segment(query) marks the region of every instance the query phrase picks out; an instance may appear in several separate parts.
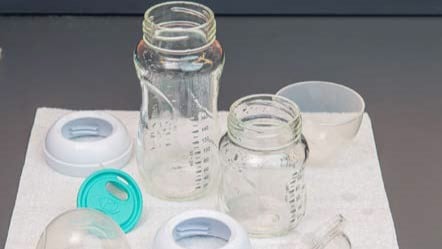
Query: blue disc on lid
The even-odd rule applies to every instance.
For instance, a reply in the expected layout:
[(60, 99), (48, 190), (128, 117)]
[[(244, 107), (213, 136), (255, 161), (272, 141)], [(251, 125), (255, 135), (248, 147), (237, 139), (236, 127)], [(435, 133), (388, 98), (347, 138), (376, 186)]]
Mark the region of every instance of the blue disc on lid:
[(91, 208), (102, 212), (112, 218), (122, 229), (126, 233), (132, 230), (138, 222), (141, 216), (143, 205), (142, 194), (137, 184), (133, 178), (123, 171), (114, 169), (103, 169), (91, 174), (82, 184), (78, 193), (77, 200), (77, 208)]

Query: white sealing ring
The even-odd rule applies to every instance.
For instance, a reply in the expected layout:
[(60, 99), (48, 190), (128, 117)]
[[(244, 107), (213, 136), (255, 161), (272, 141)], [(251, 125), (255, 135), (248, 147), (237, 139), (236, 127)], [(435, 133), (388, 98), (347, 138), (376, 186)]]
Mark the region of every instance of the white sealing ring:
[(232, 218), (226, 214), (211, 210), (204, 210), (198, 209), (184, 212), (172, 218), (168, 221), (158, 230), (153, 242), (153, 249), (184, 249), (177, 242), (182, 239), (199, 236), (215, 237), (226, 241), (225, 245), (218, 249), (252, 249), (251, 244), (246, 232), (241, 225)]
[(44, 148), (44, 153), (46, 161), (53, 169), (63, 174), (71, 176), (84, 177), (99, 169), (106, 168), (122, 168), (130, 159), (132, 152), (132, 141), (125, 126), (115, 117), (107, 113), (98, 111), (78, 111), (65, 115), (55, 122), (49, 130), (46, 137)]

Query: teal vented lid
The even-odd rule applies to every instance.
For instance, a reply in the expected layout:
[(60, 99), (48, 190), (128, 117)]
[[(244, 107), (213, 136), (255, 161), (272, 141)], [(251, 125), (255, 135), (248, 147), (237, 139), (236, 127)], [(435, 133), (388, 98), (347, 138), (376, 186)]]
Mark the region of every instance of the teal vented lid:
[(135, 180), (129, 175), (121, 170), (113, 169), (103, 169), (91, 174), (82, 184), (78, 193), (77, 200), (77, 208), (91, 208), (100, 211), (113, 219), (122, 229), (126, 233), (132, 230), (138, 222), (141, 216), (143, 205), (142, 194)]

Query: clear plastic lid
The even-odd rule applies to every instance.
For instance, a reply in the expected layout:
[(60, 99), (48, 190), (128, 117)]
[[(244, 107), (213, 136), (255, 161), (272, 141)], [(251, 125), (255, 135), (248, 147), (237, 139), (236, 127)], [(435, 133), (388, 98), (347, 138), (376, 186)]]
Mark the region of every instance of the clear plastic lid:
[(117, 224), (112, 219), (97, 211), (90, 209), (73, 209), (61, 214), (52, 220), (47, 226), (43, 232), (37, 245), (36, 249), (122, 249), (130, 249), (129, 245), (123, 232)]

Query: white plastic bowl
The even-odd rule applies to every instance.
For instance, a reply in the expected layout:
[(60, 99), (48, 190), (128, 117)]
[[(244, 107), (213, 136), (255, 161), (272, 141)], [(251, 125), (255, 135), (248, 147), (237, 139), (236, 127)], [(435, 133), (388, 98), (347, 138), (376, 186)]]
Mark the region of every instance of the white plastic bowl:
[(291, 84), (278, 91), (277, 95), (283, 96), (295, 102), (302, 112), (303, 124), (303, 133), (307, 140), (310, 150), (309, 163), (318, 164), (325, 164), (336, 157), (339, 154), (349, 145), (358, 132), (361, 124), (365, 107), (365, 103), (362, 97), (354, 90), (346, 86), (330, 82), (318, 81), (306, 81)]

